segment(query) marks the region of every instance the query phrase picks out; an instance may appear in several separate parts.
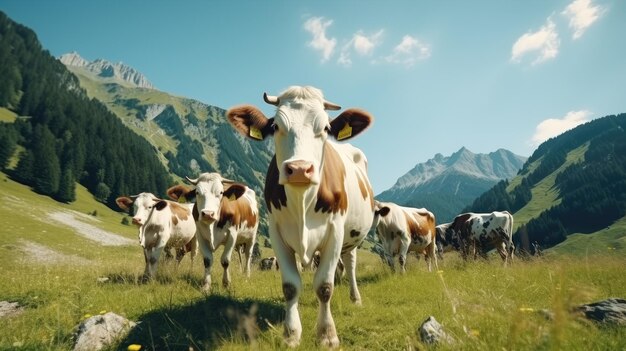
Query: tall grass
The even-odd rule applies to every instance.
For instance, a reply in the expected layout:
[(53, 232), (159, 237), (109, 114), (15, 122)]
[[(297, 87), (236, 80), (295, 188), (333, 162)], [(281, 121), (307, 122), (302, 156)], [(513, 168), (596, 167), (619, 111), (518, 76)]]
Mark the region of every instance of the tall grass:
[[(111, 311), (140, 323), (131, 333), (112, 348), (125, 350), (129, 344), (141, 344), (143, 350), (276, 350), (285, 348), (282, 342), (283, 299), (279, 272), (254, 269), (250, 279), (243, 278), (236, 254), (231, 265), (232, 285), (228, 290), (220, 286), (222, 269), (218, 264), (213, 267), (214, 283), (212, 294), (206, 294), (201, 291), (203, 269), (200, 256), (192, 265), (188, 256), (178, 265), (162, 259), (156, 281), (145, 284), (139, 282), (144, 260), (140, 246), (105, 247), (80, 237), (65, 227), (46, 222), (43, 212), (58, 209), (58, 205), (8, 181), (0, 180), (0, 200), (12, 199), (34, 204), (29, 212), (20, 207), (0, 206), (4, 223), (0, 231), (0, 300), (15, 301), (26, 307), (22, 314), (0, 320), (0, 349), (55, 350), (71, 349), (73, 328), (88, 316)], [(621, 251), (611, 250), (602, 253), (585, 255), (550, 254), (532, 261), (517, 260), (511, 267), (503, 267), (499, 258), (491, 257), (489, 261), (464, 262), (455, 254), (450, 254), (439, 264), (440, 272), (427, 273), (425, 261), (409, 257), (406, 274), (393, 274), (371, 251), (359, 250), (357, 274), (364, 306), (354, 306), (349, 300), (349, 286), (345, 283), (337, 286), (333, 294), (332, 309), (343, 350), (425, 350), (415, 330), (432, 314), (455, 340), (454, 344), (437, 346), (441, 350), (619, 350), (626, 348), (626, 331), (622, 328), (597, 325), (568, 312), (573, 306), (611, 297), (626, 297), (626, 259)], [(301, 350), (319, 349), (315, 342), (315, 325), (318, 303), (312, 288), (312, 272), (305, 270), (299, 307), (303, 326)], [(63, 209), (85, 213), (98, 209), (99, 227), (136, 240), (135, 228), (119, 224), (122, 215), (104, 209), (82, 194), (80, 201)], [(21, 239), (45, 246), (62, 254), (83, 259), (79, 265), (69, 259), (47, 263), (24, 252)], [(263, 257), (274, 255), (270, 249), (263, 248)], [(544, 317), (543, 309), (550, 310), (551, 319)]]

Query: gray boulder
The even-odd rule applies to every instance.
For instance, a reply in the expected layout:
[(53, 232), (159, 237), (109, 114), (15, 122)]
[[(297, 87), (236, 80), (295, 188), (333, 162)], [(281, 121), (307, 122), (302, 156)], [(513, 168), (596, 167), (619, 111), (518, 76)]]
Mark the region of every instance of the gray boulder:
[(584, 314), (586, 318), (590, 319), (597, 322), (611, 324), (615, 324), (623, 326), (626, 326), (626, 299), (612, 298), (609, 299), (589, 304), (582, 305), (574, 308), (574, 312), (579, 312)]
[(90, 317), (81, 322), (77, 327), (74, 337), (76, 341), (73, 351), (91, 351), (100, 350), (125, 336), (136, 324), (129, 320), (112, 312), (107, 313)]
[(0, 317), (9, 317), (17, 315), (23, 312), (24, 310), (25, 309), (16, 302), (0, 301)]
[(427, 344), (448, 343), (453, 343), (454, 339), (444, 331), (442, 325), (436, 321), (435, 316), (429, 316), (422, 324), (418, 329), (418, 332), (421, 338), (422, 342)]

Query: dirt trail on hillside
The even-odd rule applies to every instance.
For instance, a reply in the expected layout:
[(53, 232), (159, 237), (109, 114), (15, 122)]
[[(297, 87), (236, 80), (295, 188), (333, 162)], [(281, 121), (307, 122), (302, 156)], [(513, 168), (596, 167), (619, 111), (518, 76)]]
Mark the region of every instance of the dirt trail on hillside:
[[(71, 227), (78, 234), (88, 239), (105, 246), (113, 246), (134, 245), (135, 241), (111, 232), (101, 229), (93, 225), (84, 222), (78, 219), (78, 214), (82, 217), (86, 215), (78, 213), (62, 211), (58, 211), (56, 212), (47, 213), (48, 218), (59, 224)], [(93, 217), (88, 219), (93, 220)]]
[(45, 264), (68, 263), (75, 265), (85, 265), (90, 263), (90, 261), (84, 258), (77, 256), (64, 254), (51, 249), (46, 246), (25, 240), (19, 240), (20, 248), (24, 253), (23, 262), (35, 262)]

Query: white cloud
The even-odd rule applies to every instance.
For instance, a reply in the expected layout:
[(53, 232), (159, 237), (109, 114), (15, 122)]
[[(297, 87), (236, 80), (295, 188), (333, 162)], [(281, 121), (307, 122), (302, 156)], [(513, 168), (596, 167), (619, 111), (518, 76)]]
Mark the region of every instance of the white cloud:
[(538, 54), (537, 58), (533, 61), (533, 65), (541, 63), (549, 59), (554, 59), (557, 55), (559, 50), (560, 42), (555, 23), (548, 17), (546, 24), (537, 31), (524, 34), (515, 42), (512, 48), (512, 52), (511, 61), (518, 63), (521, 62), (521, 57), (528, 53), (537, 52)]
[(326, 20), (322, 17), (314, 17), (307, 20), (304, 24), (304, 29), (312, 34), (313, 36), (312, 40), (307, 44), (322, 53), (322, 62), (327, 61), (332, 55), (337, 42), (335, 38), (328, 38), (326, 35), (326, 29), (334, 22), (331, 20)]
[(368, 56), (372, 54), (374, 50), (382, 41), (382, 36), (385, 31), (381, 29), (377, 32), (367, 37), (361, 30), (355, 33), (350, 41), (343, 46), (339, 59), (337, 60), (338, 64), (348, 67), (352, 65), (352, 61), (351, 56), (352, 52), (356, 52), (359, 56)]
[(530, 144), (535, 147), (539, 145), (550, 138), (554, 137), (581, 124), (588, 122), (589, 118), (592, 114), (590, 111), (584, 110), (579, 111), (570, 111), (562, 119), (554, 118), (546, 119), (537, 125), (535, 133), (532, 137)]
[(353, 46), (355, 51), (361, 55), (370, 55), (376, 46), (380, 44), (381, 38), (383, 34), (384, 30), (382, 29), (370, 36), (366, 36), (360, 31), (354, 34), (352, 41)]
[(402, 40), (393, 50), (392, 54), (385, 57), (385, 60), (390, 63), (398, 64), (402, 64), (408, 67), (412, 66), (418, 60), (428, 59), (431, 55), (431, 50), (428, 45), (409, 35), (405, 35)]
[(602, 7), (598, 5), (594, 6), (592, 4), (592, 0), (575, 0), (568, 5), (562, 14), (569, 17), (569, 27), (574, 31), (573, 35), (573, 39), (578, 39), (583, 35), (587, 28), (597, 21), (604, 11)]

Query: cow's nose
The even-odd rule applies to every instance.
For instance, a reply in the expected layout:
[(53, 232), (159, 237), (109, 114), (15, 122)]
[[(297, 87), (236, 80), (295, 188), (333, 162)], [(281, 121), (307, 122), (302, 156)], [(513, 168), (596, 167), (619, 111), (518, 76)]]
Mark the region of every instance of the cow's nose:
[(291, 184), (309, 184), (314, 174), (314, 165), (310, 162), (298, 160), (299, 161), (295, 161), (289, 162), (285, 164), (285, 171), (287, 175), (287, 182)]
[(133, 224), (137, 225), (141, 225), (141, 219), (139, 218), (133, 217), (132, 222)]
[(212, 221), (216, 219), (215, 216), (215, 211), (202, 211), (202, 216), (204, 220)]

